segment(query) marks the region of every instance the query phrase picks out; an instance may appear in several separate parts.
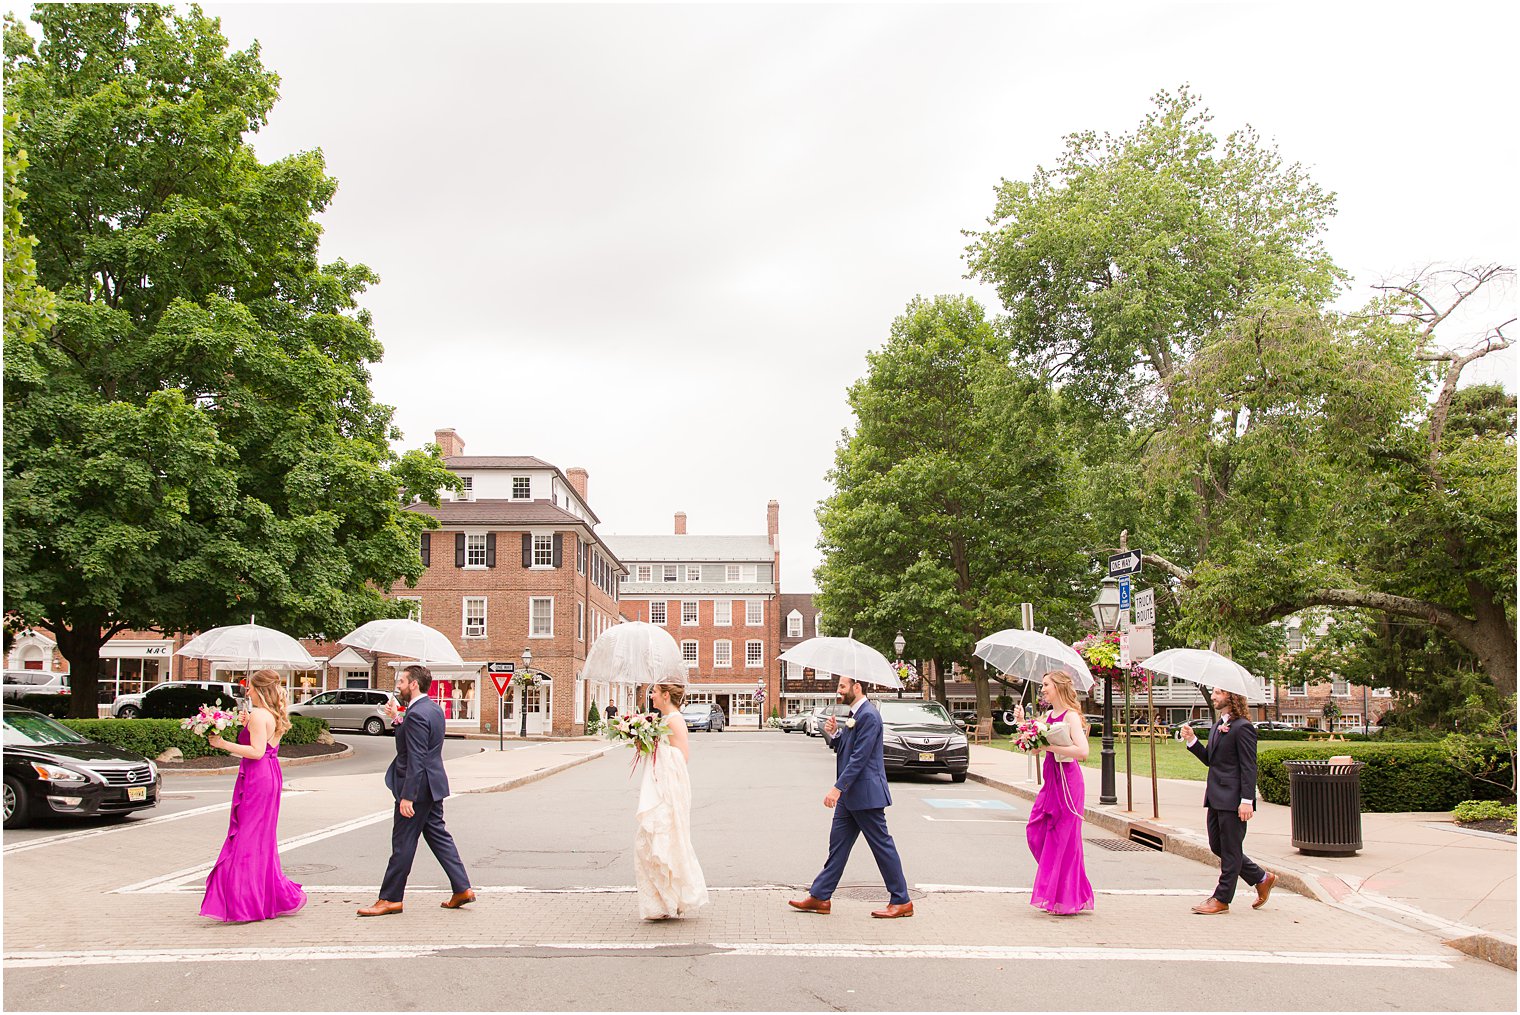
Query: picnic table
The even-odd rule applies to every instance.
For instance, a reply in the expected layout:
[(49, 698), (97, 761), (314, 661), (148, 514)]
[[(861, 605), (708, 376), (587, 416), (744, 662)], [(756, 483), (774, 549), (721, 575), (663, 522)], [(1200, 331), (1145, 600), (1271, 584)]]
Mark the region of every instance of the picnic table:
[(1308, 731), (1308, 740), (1316, 742), (1346, 742), (1345, 736), (1339, 733), (1332, 731)]
[(1171, 737), (1171, 732), (1165, 725), (1150, 725), (1143, 723), (1136, 723), (1126, 727), (1119, 727), (1120, 731), (1127, 736), (1139, 739), (1165, 739)]

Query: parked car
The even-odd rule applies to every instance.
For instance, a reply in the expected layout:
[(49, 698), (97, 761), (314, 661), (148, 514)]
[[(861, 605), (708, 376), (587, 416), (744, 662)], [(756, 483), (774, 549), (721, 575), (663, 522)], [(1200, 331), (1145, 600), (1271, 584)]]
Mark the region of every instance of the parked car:
[(1174, 736), (1180, 736), (1182, 727), (1185, 725), (1190, 727), (1197, 733), (1205, 733), (1212, 728), (1214, 720), (1207, 718), (1201, 718), (1188, 721), (1188, 722), (1171, 725), (1170, 729)]
[(848, 715), (850, 707), (839, 704), (816, 707), (809, 717), (805, 731), (810, 736), (815, 737), (822, 736), (824, 723), (831, 714), (837, 717)]
[(722, 732), (726, 724), (726, 715), (717, 704), (690, 703), (683, 706), (680, 710), (689, 731)]
[(0, 696), (6, 701), (14, 701), (28, 694), (40, 694), (59, 695), (66, 694), (70, 691), (68, 674), (55, 671), (18, 669), (20, 670), (3, 670), (3, 688), (0, 692)]
[(1290, 723), (1276, 720), (1261, 720), (1252, 722), (1257, 730), (1292, 731), (1299, 728)]
[(963, 729), (974, 728), (978, 720), (978, 716), (976, 710), (957, 710), (951, 712), (952, 719)]
[(143, 713), (146, 696), (174, 687), (193, 687), (204, 688), (223, 696), (226, 704), (231, 705), (240, 701), (243, 696), (243, 690), (239, 685), (225, 681), (193, 680), (185, 681), (167, 681), (151, 686), (146, 692), (118, 695), (114, 700), (111, 707), (111, 715), (118, 718), (131, 719), (140, 717)]
[(806, 732), (806, 724), (812, 713), (806, 712), (797, 712), (782, 718), (779, 723), (778, 728), (785, 733), (801, 731)]
[(53, 719), (33, 710), (7, 705), (0, 714), (0, 727), (3, 731), (3, 824), (6, 829), (24, 826), (37, 817), (50, 814), (88, 816), (120, 816), (157, 805), (162, 779), (154, 762), (135, 752), (89, 740)]
[(883, 699), (876, 702), (883, 724), (884, 758), (887, 775), (897, 772), (946, 772), (955, 783), (965, 782), (969, 765), (969, 746), (967, 736), (956, 724), (947, 709), (939, 702), (908, 699)]
[(1101, 736), (1104, 728), (1103, 716), (1100, 712), (1095, 714), (1084, 714), (1084, 719), (1088, 725), (1088, 736)]
[(388, 706), (401, 707), (393, 692), (367, 689), (341, 689), (317, 694), (304, 703), (288, 708), (289, 716), (304, 716), (325, 720), (331, 730), (358, 730), (373, 736), (383, 735), (394, 728), (388, 713)]

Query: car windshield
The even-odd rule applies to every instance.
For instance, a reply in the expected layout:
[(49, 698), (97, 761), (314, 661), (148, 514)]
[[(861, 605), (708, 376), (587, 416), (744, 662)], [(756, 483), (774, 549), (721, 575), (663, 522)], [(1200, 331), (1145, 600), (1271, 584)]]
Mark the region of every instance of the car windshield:
[(682, 714), (699, 715), (704, 715), (709, 713), (711, 709), (711, 705), (699, 704), (687, 704), (680, 710)]
[(881, 701), (877, 703), (884, 722), (901, 725), (927, 723), (949, 724), (952, 720), (942, 704), (930, 701), (914, 701), (895, 699)]
[(88, 742), (86, 738), (45, 715), (34, 713), (13, 713), (8, 711), (3, 714), (3, 744), (8, 745), (35, 745), (57, 743), (79, 743)]

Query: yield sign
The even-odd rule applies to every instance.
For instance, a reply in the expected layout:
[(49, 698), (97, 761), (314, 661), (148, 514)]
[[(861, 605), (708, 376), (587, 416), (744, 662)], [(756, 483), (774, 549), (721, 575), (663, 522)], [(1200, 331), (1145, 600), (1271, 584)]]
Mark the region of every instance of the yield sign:
[(492, 673), (491, 678), (498, 692), (499, 696), (505, 697), (512, 679), (512, 674)]

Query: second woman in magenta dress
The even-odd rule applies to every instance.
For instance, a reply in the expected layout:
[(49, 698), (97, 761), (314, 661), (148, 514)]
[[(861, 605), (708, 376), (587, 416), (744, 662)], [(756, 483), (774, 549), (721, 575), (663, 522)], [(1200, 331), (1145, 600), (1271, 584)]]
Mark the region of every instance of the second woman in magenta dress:
[(1044, 698), (1056, 710), (1050, 717), (1051, 723), (1064, 723), (1070, 733), (1071, 746), (1048, 747), (1043, 762), (1043, 783), (1032, 807), (1026, 830), (1028, 844), (1037, 864), (1030, 904), (1051, 914), (1066, 915), (1094, 909), (1094, 894), (1085, 871), (1082, 834), (1085, 790), (1081, 761), (1087, 756), (1088, 749), (1084, 726), (1070, 678), (1066, 673), (1047, 673), (1043, 685)]
[(301, 886), (284, 877), (277, 846), (282, 773), (278, 758), (278, 741), (289, 728), (279, 676), (272, 671), (262, 669), (251, 678), (249, 716), (234, 745), (214, 736), (209, 742), (242, 758), (234, 788), (227, 836), (207, 883), (200, 915), (228, 922), (262, 921), (302, 909), (308, 899)]

